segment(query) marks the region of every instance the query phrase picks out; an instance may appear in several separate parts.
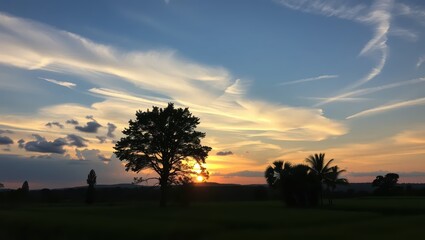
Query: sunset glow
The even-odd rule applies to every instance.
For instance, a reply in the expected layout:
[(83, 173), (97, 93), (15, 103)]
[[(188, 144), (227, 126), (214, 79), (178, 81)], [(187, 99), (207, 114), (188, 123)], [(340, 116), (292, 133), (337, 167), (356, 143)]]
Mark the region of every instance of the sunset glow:
[(204, 178), (201, 176), (197, 176), (196, 179), (199, 183), (200, 182), (204, 181)]

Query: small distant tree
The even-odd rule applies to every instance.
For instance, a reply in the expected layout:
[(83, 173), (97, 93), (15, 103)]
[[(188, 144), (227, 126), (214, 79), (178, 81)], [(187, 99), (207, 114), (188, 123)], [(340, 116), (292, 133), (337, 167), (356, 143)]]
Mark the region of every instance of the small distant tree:
[(395, 189), (396, 191), (396, 187), (399, 177), (399, 175), (395, 173), (389, 173), (384, 176), (380, 175), (378, 175), (372, 183), (372, 186), (376, 187), (376, 193), (381, 194), (389, 194), (394, 193)]
[(138, 183), (143, 180), (155, 179), (159, 182), (161, 193), (160, 206), (165, 208), (167, 201), (167, 195), (168, 189), (171, 184), (181, 184), (186, 182), (190, 175), (195, 173), (193, 169), (194, 162), (198, 163), (201, 168), (201, 174), (204, 178), (208, 177), (208, 171), (203, 167), (211, 147), (201, 145), (201, 139), (205, 137), (205, 133), (194, 130), (200, 122), (200, 119), (192, 115), (188, 108), (174, 108), (174, 103), (169, 103), (166, 108), (155, 107), (151, 110), (136, 112), (136, 120), (129, 120), (129, 127), (123, 130), (124, 137), (119, 140), (114, 147), (116, 156), (122, 161), (126, 161), (126, 171), (130, 170), (136, 172), (146, 169), (150, 169), (157, 173), (158, 177), (143, 179), (139, 179)]
[(4, 188), (4, 184), (0, 183), (0, 188)]
[(97, 179), (97, 177), (95, 172), (93, 169), (89, 172), (87, 180), (87, 184), (89, 185), (87, 190), (86, 197), (86, 203), (88, 204), (92, 204), (94, 201), (95, 190), (95, 186)]
[(29, 186), (28, 181), (24, 181), (24, 182), (21, 188), (23, 194), (28, 194), (29, 192)]
[(26, 201), (28, 199), (29, 191), (29, 186), (28, 181), (24, 181), (24, 182), (21, 187), (16, 190), (16, 196), (18, 200), (22, 201)]

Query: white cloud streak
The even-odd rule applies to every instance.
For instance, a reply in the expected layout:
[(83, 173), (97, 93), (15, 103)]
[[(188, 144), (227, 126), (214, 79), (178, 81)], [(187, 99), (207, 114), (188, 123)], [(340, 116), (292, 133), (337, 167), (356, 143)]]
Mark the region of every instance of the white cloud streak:
[(381, 106), (374, 108), (366, 110), (360, 112), (347, 117), (346, 119), (350, 119), (364, 116), (383, 112), (394, 110), (401, 108), (414, 106), (423, 105), (425, 104), (425, 98), (420, 98), (418, 99), (417, 99), (405, 101), (395, 103)]
[(328, 103), (338, 101), (342, 98), (352, 97), (356, 97), (365, 95), (385, 90), (389, 89), (396, 88), (408, 85), (416, 84), (425, 82), (425, 78), (416, 78), (418, 79), (413, 79), (405, 81), (398, 82), (384, 85), (375, 87), (360, 89), (344, 93), (340, 95), (333, 97), (328, 98), (325, 100), (315, 105), (316, 107), (321, 106)]
[(380, 56), (380, 59), (377, 65), (365, 76), (347, 88), (346, 90), (356, 88), (370, 81), (380, 74), (384, 67), (387, 60), (388, 53), (387, 36), (389, 32), (390, 28), (391, 16), (391, 11), (393, 4), (392, 0), (385, 0), (381, 1), (375, 1), (371, 11), (368, 15), (364, 17), (360, 17), (357, 19), (364, 23), (373, 25), (375, 27), (374, 31), (375, 31), (373, 38), (366, 44), (359, 54), (360, 56), (368, 54), (375, 52), (379, 52)]
[(308, 82), (315, 81), (319, 80), (328, 79), (338, 78), (338, 75), (319, 75), (321, 76), (307, 78), (296, 80), (293, 81), (280, 83), (279, 85), (283, 86), (286, 85), (290, 85), (295, 84)]
[(63, 81), (53, 80), (55, 79), (44, 78), (40, 77), (40, 79), (42, 79), (48, 82), (58, 85), (68, 88), (72, 89), (73, 88), (77, 85), (74, 83)]
[(288, 8), (305, 12), (318, 14), (323, 15), (329, 17), (336, 17), (344, 19), (353, 19), (357, 18), (361, 14), (363, 14), (367, 6), (362, 4), (350, 5), (348, 1), (342, 0), (313, 0), (315, 1), (307, 0), (277, 0), (277, 2)]
[(395, 9), (398, 11), (396, 12), (398, 15), (405, 16), (411, 18), (420, 23), (424, 25), (425, 25), (425, 9), (419, 6), (409, 6), (403, 3), (398, 3)]
[[(333, 99), (334, 101), (343, 102), (361, 102), (371, 100), (370, 98), (365, 98), (343, 97), (339, 97), (341, 98)], [(306, 99), (320, 101), (327, 101), (331, 99), (332, 98), (316, 97), (303, 97), (303, 99)]]
[(392, 27), (389, 32), (390, 35), (396, 36), (407, 40), (412, 42), (417, 41), (419, 37), (417, 33), (414, 31), (402, 28)]
[[(351, 20), (372, 26), (374, 30), (374, 34), (373, 36), (360, 51), (359, 56), (375, 54), (379, 54), (379, 60), (375, 67), (363, 77), (347, 87), (342, 91), (348, 91), (356, 88), (370, 81), (379, 75), (382, 71), (386, 63), (388, 56), (388, 49), (387, 40), (390, 30), (392, 14), (391, 13), (393, 6), (393, 0), (385, 0), (375, 1), (370, 7), (363, 4), (352, 4), (352, 2), (345, 1), (325, 0), (316, 0), (312, 1), (304, 0), (280, 0), (278, 2), (287, 7), (296, 10), (322, 15), (329, 17), (336, 17)], [(321, 105), (328, 103), (325, 100)]]
[(416, 65), (417, 68), (421, 67), (422, 65), (425, 61), (425, 56), (423, 56), (419, 57), (419, 58)]
[(382, 43), (380, 51), (381, 51), (381, 57), (379, 63), (366, 75), (365, 76), (354, 83), (350, 85), (346, 88), (344, 89), (345, 91), (349, 90), (354, 89), (370, 81), (374, 78), (380, 74), (384, 67), (387, 60), (387, 45), (384, 43)]

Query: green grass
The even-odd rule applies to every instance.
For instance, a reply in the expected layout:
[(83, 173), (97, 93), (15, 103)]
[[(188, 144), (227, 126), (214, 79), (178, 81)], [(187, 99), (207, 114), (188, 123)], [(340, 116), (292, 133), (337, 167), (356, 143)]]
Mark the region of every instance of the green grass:
[(321, 209), (296, 209), (286, 208), (281, 202), (248, 202), (202, 203), (194, 204), (188, 207), (172, 206), (161, 210), (156, 203), (149, 202), (131, 203), (111, 205), (104, 204), (91, 206), (79, 205), (30, 205), (11, 208), (0, 208), (0, 239), (143, 239), (301, 239), (408, 239), (424, 239), (425, 229), (425, 198), (360, 198), (362, 199), (334, 200), (334, 206)]

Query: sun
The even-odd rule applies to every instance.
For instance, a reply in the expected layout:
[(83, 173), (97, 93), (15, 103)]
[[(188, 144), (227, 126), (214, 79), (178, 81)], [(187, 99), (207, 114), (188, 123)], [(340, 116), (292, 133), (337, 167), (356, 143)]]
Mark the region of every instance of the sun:
[(204, 179), (204, 177), (203, 177), (199, 175), (199, 176), (196, 177), (196, 179), (198, 182), (202, 182)]

